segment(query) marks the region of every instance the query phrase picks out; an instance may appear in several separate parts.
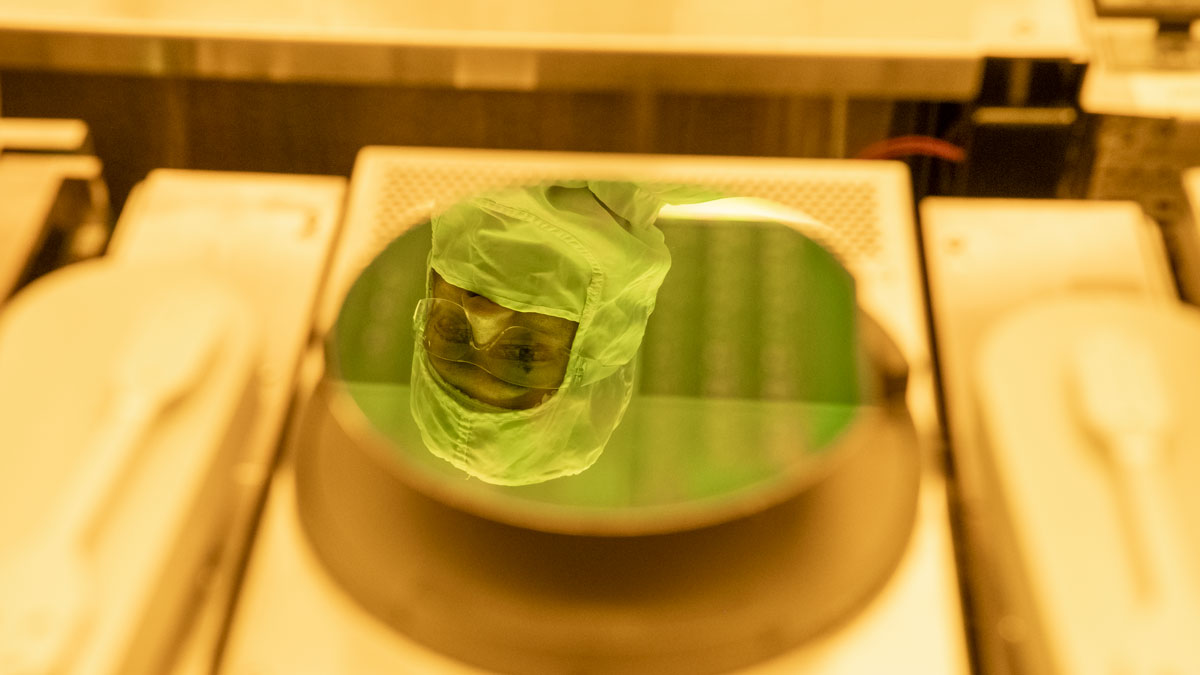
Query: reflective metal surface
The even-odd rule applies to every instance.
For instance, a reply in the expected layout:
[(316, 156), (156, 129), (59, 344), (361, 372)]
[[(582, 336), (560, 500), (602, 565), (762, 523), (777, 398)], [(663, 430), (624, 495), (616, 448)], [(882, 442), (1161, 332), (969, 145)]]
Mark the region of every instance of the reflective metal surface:
[(329, 343), (326, 379), (309, 410), (296, 456), (299, 515), (314, 549), (335, 580), (369, 611), (402, 634), (445, 654), (489, 670), (517, 673), (717, 673), (788, 652), (863, 605), (893, 572), (911, 532), (918, 492), (921, 454), (903, 403), (903, 373), (887, 387), (880, 371), (884, 349), (866, 345), (865, 316), (856, 316), (853, 280), (831, 254), (789, 226), (745, 216), (727, 220), (659, 219), (673, 261), (641, 345), (639, 383), (626, 416), (595, 465), (576, 475), (519, 487), (485, 485), (431, 457), (412, 427), (406, 400), (417, 385), (395, 370), (413, 350), (404, 310), (425, 291), (429, 227), (415, 226), (391, 243), (363, 273), (350, 292)]
[[(406, 369), (414, 349), (407, 325), (413, 304), (425, 294), (431, 232), (422, 215), (391, 213), (400, 231), (360, 274), (344, 299), (328, 341), (326, 375), (297, 436), (296, 473), (300, 521), (326, 571), (364, 608), (401, 635), (466, 663), (497, 672), (725, 672), (792, 651), (864, 605), (893, 572), (912, 530), (919, 489), (921, 451), (905, 408), (903, 375), (887, 381), (879, 364), (901, 362), (866, 344), (865, 317), (856, 313), (858, 292), (846, 265), (856, 246), (820, 246), (815, 237), (836, 241), (836, 231), (792, 209), (789, 226), (765, 214), (725, 213), (720, 217), (680, 214), (658, 219), (672, 261), (641, 345), (639, 380), (626, 415), (595, 465), (576, 475), (520, 487), (486, 485), (432, 457), (415, 430), (408, 399), (418, 386)], [(433, 222), (455, 206), (437, 203)], [(627, 157), (627, 174), (647, 171)], [(410, 196), (422, 200), (438, 193), (424, 188)], [(578, 164), (559, 178), (586, 175)], [(549, 156), (538, 169), (552, 171)]]
[[(381, 462), (379, 448), (364, 449), (361, 435), (340, 427), (322, 411), (333, 391), (319, 393), (296, 467), (301, 525), (326, 572), (366, 610), (404, 637), (490, 672), (553, 673), (717, 673), (751, 665), (789, 652), (862, 609), (893, 574), (911, 535), (918, 497), (919, 453), (901, 405), (889, 409), (887, 422), (852, 433), (836, 471), (790, 500), (711, 527), (639, 536), (578, 536), (510, 526), (466, 513), (407, 487)], [(617, 519), (620, 510), (598, 509)]]
[(63, 1), (35, 6), (10, 0), (0, 5), (0, 66), (91, 71), (257, 78), (431, 84), (468, 88), (635, 88), (809, 93), (966, 99), (978, 88), (984, 54), (1080, 59), (1084, 53), (1073, 2), (921, 0), (917, 3), (887, 3), (859, 0), (795, 3), (767, 0), (733, 3), (699, 0), (562, 5), (551, 0), (497, 4), (475, 0), (435, 3), (286, 3), (272, 1), (204, 3), (88, 3)]
[(774, 222), (746, 218), (739, 221), (659, 220), (673, 259), (641, 346), (635, 392), (625, 417), (594, 467), (538, 485), (499, 488), (473, 480), (431, 455), (416, 428), (418, 409), (408, 410), (417, 385), (407, 372), (415, 346), (407, 324), (413, 304), (425, 293), (429, 226), (416, 226), (390, 244), (363, 273), (347, 297), (336, 328), (329, 336), (327, 371), (330, 422), (399, 482), (466, 511), (523, 527), (580, 534), (626, 535), (658, 533), (703, 527), (739, 518), (787, 500), (828, 476), (884, 422), (886, 397), (903, 398), (905, 372), (884, 373), (884, 364), (904, 364), (883, 331), (868, 331), (872, 319), (855, 311), (854, 281), (830, 253), (793, 229)]

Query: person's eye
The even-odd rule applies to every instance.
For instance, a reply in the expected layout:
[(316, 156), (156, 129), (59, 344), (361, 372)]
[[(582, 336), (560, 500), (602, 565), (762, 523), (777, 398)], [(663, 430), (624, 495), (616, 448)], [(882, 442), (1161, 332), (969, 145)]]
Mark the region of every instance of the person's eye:
[(442, 318), (433, 322), (433, 326), (438, 336), (447, 341), (458, 343), (468, 343), (471, 339), (471, 333), (467, 325), (463, 321), (447, 318)]
[(508, 360), (532, 365), (547, 362), (553, 357), (553, 350), (539, 344), (519, 343), (504, 343), (496, 346), (495, 351), (498, 357)]

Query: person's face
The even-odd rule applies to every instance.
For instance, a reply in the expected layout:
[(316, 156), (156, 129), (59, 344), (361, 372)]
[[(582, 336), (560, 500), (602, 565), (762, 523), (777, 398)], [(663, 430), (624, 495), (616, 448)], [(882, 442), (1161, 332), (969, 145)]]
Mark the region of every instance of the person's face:
[[(578, 324), (569, 320), (536, 313), (518, 312), (502, 307), (483, 296), (450, 284), (432, 271), (432, 297), (449, 300), (465, 308), (470, 319), (469, 329), (476, 345), (488, 345), (503, 331), (512, 326), (522, 326), (533, 329), (546, 336), (557, 349), (551, 350), (548, 363), (542, 364), (541, 368), (554, 369), (557, 375), (555, 381), (560, 382), (565, 373), (570, 349)], [(533, 408), (556, 389), (524, 387), (502, 380), (475, 364), (445, 359), (430, 353), (429, 358), (432, 366), (446, 382), (474, 399), (494, 406), (511, 409)]]

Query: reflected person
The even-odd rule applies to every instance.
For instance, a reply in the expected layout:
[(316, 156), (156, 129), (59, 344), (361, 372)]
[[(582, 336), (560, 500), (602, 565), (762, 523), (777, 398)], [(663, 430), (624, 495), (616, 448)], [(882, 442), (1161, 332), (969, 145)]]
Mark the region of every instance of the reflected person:
[(632, 394), (637, 353), (660, 286), (670, 266), (670, 254), (654, 221), (663, 202), (660, 193), (632, 183), (578, 181), (502, 191), (461, 202), (433, 218), (427, 294), (415, 310), (411, 410), (427, 449), (467, 473), (492, 484), (511, 485), (535, 483), (582, 472), (595, 462), (624, 413)]

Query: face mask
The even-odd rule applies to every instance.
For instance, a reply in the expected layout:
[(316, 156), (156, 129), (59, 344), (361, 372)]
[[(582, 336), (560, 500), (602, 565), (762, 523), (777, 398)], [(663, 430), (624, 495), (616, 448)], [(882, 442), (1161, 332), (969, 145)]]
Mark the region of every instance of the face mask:
[(472, 476), (489, 483), (504, 485), (526, 485), (582, 472), (596, 461), (624, 413), (633, 392), (635, 361), (626, 364), (604, 379), (587, 384), (581, 384), (581, 368), (577, 359), (569, 365), (562, 387), (534, 409), (509, 410), (484, 404), (467, 396), (450, 385), (430, 366), (429, 357), (418, 341), (413, 356), (410, 406), (424, 442), (432, 453)]

